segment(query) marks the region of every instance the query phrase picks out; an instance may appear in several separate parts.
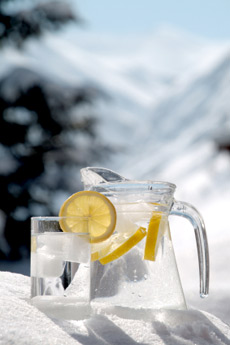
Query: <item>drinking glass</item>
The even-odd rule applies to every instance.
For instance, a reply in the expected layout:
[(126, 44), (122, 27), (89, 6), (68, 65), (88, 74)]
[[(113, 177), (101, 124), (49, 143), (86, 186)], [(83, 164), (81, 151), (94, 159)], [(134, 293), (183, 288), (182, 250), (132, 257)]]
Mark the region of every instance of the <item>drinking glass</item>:
[[(90, 284), (90, 242), (88, 234), (63, 232), (60, 226), (61, 217), (33, 217), (31, 220), (31, 291), (32, 303), (51, 316), (65, 318), (65, 319), (72, 318), (76, 319), (85, 317), (89, 314)], [(78, 221), (78, 218), (73, 221)]]

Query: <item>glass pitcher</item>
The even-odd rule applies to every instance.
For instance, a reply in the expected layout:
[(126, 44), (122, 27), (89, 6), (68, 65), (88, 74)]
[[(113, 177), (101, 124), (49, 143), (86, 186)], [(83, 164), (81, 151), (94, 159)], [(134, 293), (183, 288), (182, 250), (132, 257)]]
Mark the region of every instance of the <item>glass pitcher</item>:
[(82, 168), (81, 174), (85, 189), (100, 192), (110, 199), (115, 207), (117, 214), (117, 225), (115, 229), (115, 234), (121, 232), (125, 233), (137, 228), (148, 229), (150, 220), (155, 214), (160, 214), (161, 218), (159, 229), (159, 242), (155, 260), (143, 260), (143, 255), (147, 238), (144, 238), (128, 252), (112, 262), (103, 265), (99, 260), (92, 261), (91, 266), (90, 301), (94, 310), (116, 313), (125, 315), (129, 312), (133, 315), (133, 309), (140, 317), (142, 312), (157, 309), (187, 309), (186, 303), (178, 271), (169, 227), (168, 216), (175, 215), (187, 218), (192, 224), (194, 228), (198, 254), (200, 281), (200, 297), (208, 296), (209, 284), (209, 258), (207, 237), (203, 219), (197, 210), (191, 204), (174, 200), (175, 185), (167, 182), (145, 181), (131, 181), (106, 168)]

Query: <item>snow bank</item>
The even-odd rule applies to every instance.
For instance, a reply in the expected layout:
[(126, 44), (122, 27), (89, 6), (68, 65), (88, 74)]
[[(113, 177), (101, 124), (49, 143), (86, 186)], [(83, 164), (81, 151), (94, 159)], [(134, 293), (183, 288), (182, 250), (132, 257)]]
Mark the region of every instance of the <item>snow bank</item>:
[(63, 320), (51, 319), (33, 306), (30, 302), (30, 278), (22, 275), (5, 272), (0, 272), (0, 311), (1, 315), (0, 330), (0, 344), (3, 345), (57, 345), (75, 345), (79, 344), (86, 345), (133, 345), (137, 344), (166, 345), (191, 345), (230, 344), (230, 327), (213, 315), (198, 310), (178, 311), (174, 310), (156, 311), (146, 320), (141, 320), (135, 317), (132, 319), (123, 318), (113, 315), (94, 315), (90, 318), (85, 320)]

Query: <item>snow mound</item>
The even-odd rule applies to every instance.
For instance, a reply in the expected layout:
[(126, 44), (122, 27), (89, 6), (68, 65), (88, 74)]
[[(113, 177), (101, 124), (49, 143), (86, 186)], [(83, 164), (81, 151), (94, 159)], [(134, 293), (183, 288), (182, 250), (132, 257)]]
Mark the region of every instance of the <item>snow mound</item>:
[(80, 344), (87, 345), (112, 344), (133, 345), (138, 344), (153, 345), (172, 344), (189, 345), (193, 344), (202, 345), (208, 345), (213, 344), (217, 345), (230, 344), (230, 328), (218, 318), (208, 313), (197, 310), (179, 311), (175, 310), (155, 311), (148, 320), (130, 319), (113, 315), (94, 315), (88, 319), (84, 320), (58, 320), (49, 318), (30, 303), (30, 278), (22, 275), (5, 272), (0, 272), (0, 310), (2, 316), (0, 326), (0, 344), (14, 345), (48, 345), (52, 344), (69, 345), (75, 345)]

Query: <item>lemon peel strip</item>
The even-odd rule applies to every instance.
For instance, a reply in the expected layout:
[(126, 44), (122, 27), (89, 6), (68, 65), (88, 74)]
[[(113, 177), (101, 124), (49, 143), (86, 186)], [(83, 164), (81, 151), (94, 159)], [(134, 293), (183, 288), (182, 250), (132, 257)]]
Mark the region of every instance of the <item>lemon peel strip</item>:
[(151, 219), (150, 220), (147, 233), (145, 246), (144, 253), (144, 260), (146, 260), (155, 261), (157, 254), (158, 249), (160, 240), (161, 240), (163, 233), (162, 235), (160, 229), (160, 225), (162, 218), (162, 212), (157, 212), (159, 213), (154, 213)]
[(134, 234), (118, 247), (113, 251), (107, 255), (99, 259), (100, 263), (104, 265), (117, 259), (125, 254), (143, 239), (146, 235), (146, 229), (142, 227), (140, 227)]

